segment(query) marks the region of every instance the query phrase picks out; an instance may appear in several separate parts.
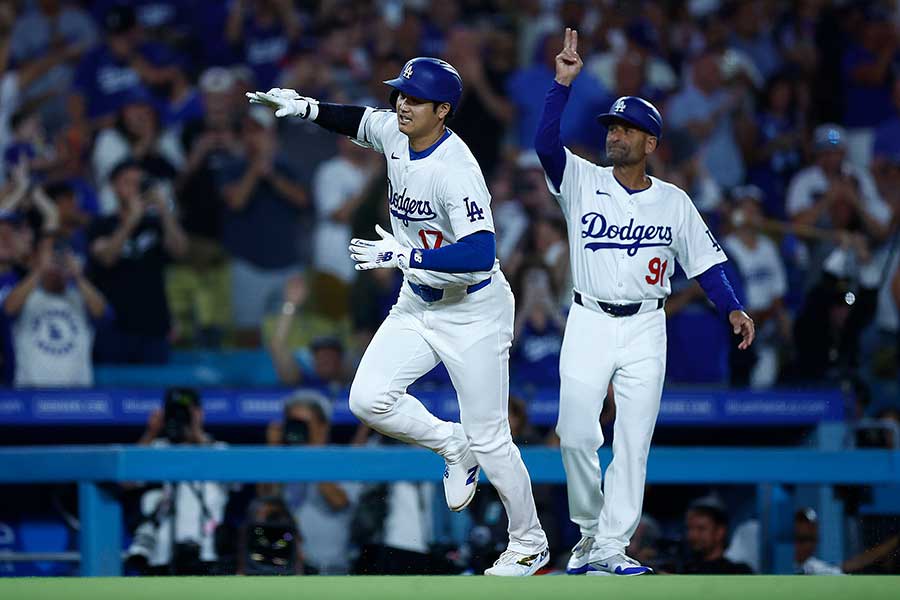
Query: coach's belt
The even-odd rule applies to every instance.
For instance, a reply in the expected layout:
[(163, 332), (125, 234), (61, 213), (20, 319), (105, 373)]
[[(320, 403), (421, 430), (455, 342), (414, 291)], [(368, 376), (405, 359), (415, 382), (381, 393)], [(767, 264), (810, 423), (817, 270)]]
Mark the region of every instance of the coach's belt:
[[(413, 292), (426, 302), (435, 302), (441, 300), (444, 295), (444, 290), (425, 285), (417, 284), (411, 281), (406, 280)], [(485, 287), (491, 283), (491, 277), (488, 278), (478, 283), (471, 285), (466, 288), (466, 294), (471, 294)]]
[(574, 290), (574, 302), (580, 305), (593, 310), (600, 310), (614, 317), (620, 317), (631, 316), (663, 308), (665, 301), (664, 299), (648, 300), (641, 302), (625, 304), (614, 304), (605, 302), (591, 298), (584, 297), (580, 292)]

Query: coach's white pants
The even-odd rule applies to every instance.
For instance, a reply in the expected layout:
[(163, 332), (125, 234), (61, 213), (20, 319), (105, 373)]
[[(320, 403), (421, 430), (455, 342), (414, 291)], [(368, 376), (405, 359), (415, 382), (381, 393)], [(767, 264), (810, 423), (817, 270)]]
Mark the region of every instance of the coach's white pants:
[[(665, 370), (666, 348), (665, 315), (663, 309), (628, 317), (613, 317), (573, 304), (567, 322), (560, 360), (561, 385), (559, 418), (557, 428), (567, 480), (570, 519), (581, 528), (582, 535), (596, 537), (592, 557), (599, 559), (624, 551), (637, 527), (641, 514), (649, 448), (659, 408)], [(613, 445), (613, 459), (606, 471), (606, 481), (601, 492), (601, 470), (597, 453), (603, 441), (599, 418), (610, 379), (614, 389), (616, 409)]]
[[(498, 492), (509, 518), (510, 549), (529, 554), (543, 549), (547, 542), (537, 516), (529, 476), (511, 436), (508, 419), (508, 360), (513, 331), (514, 301), (510, 288), (502, 273), (497, 272), (489, 285), (467, 296), (464, 290), (450, 292), (439, 302), (427, 303), (414, 294), (405, 282), (397, 302), (369, 345), (359, 366), (350, 391), (350, 409), (361, 421), (386, 435), (428, 448), (452, 461), (458, 460), (465, 448), (466, 437), (478, 462)], [(406, 393), (407, 387), (443, 360), (458, 396), (463, 435), (453, 435), (459, 426), (436, 418), (414, 397)]]

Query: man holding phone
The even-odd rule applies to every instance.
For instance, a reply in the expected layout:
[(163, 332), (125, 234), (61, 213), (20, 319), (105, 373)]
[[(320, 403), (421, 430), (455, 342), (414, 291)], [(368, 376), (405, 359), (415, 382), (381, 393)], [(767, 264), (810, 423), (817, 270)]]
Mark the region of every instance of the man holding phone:
[(89, 262), (88, 271), (92, 279), (108, 299), (116, 314), (114, 325), (98, 333), (96, 358), (100, 362), (135, 363), (166, 363), (168, 358), (168, 337), (170, 329), (170, 315), (165, 291), (164, 270), (170, 260), (184, 255), (187, 250), (187, 238), (176, 218), (170, 204), (158, 188), (147, 181), (145, 172), (137, 162), (126, 159), (111, 171), (110, 182), (117, 200), (118, 213), (96, 219), (88, 231)]
[(84, 276), (80, 263), (67, 243), (52, 237), (46, 237), (39, 242), (30, 273), (15, 286), (3, 302), (3, 310), (12, 323), (13, 346), (16, 358), (14, 385), (18, 387), (59, 387), (90, 386), (94, 383), (91, 356), (95, 327), (103, 321), (111, 319), (112, 313), (104, 297)]

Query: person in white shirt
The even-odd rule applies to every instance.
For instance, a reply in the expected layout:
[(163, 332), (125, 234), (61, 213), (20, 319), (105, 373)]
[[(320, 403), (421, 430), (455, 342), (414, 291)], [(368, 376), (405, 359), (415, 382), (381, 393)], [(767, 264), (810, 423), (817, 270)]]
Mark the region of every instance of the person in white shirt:
[(378, 156), (353, 143), (347, 138), (339, 138), (337, 142), (339, 154), (321, 164), (313, 175), (313, 198), (316, 214), (313, 260), (316, 277), (313, 288), (319, 300), (316, 304), (319, 312), (338, 318), (347, 315), (348, 309), (349, 286), (356, 277), (355, 263), (345, 253), (352, 237), (351, 220), (356, 210), (365, 199), (368, 187), (381, 173), (373, 159)]
[(818, 518), (815, 511), (810, 508), (805, 508), (795, 512), (794, 527), (794, 569), (797, 574), (810, 575), (842, 575), (843, 571), (840, 566), (829, 563), (815, 556), (818, 543)]
[[(892, 214), (889, 206), (884, 202), (869, 172), (854, 165), (846, 159), (847, 135), (843, 128), (834, 124), (823, 124), (816, 128), (813, 135), (813, 143), (816, 154), (815, 162), (794, 175), (789, 184), (786, 199), (786, 212), (794, 225), (834, 229), (843, 229), (849, 220), (858, 220), (859, 230), (867, 239), (867, 247), (872, 253), (871, 260), (859, 260), (859, 282), (866, 287), (877, 287), (886, 256), (882, 246), (888, 235)], [(818, 280), (819, 270), (832, 254), (833, 246), (820, 243), (811, 248), (812, 260), (810, 271), (810, 281)], [(854, 213), (846, 219), (846, 212)], [(832, 273), (839, 276), (843, 273)]]
[(41, 241), (32, 270), (8, 295), (2, 305), (6, 315), (14, 320), (12, 332), (16, 364), (14, 383), (15, 387), (87, 387), (93, 385), (93, 373), (91, 357), (95, 328), (93, 324), (110, 315), (105, 297), (85, 278), (80, 264), (71, 251), (60, 244), (54, 245), (53, 239), (49, 237)]
[(752, 312), (758, 325), (758, 340), (756, 346), (756, 360), (751, 362), (741, 373), (736, 373), (736, 365), (732, 361), (732, 382), (739, 385), (750, 384), (754, 387), (767, 387), (774, 384), (778, 375), (778, 341), (791, 342), (791, 320), (783, 300), (787, 290), (787, 279), (784, 264), (775, 243), (759, 231), (762, 215), (761, 204), (764, 192), (756, 186), (748, 185), (732, 189), (733, 209), (731, 213), (733, 232), (724, 238), (723, 245), (743, 278), (746, 306)]
[[(323, 575), (347, 574), (350, 569), (350, 525), (362, 486), (359, 482), (292, 482), (284, 484), (260, 484), (257, 491), (261, 494), (272, 494), (281, 497), (297, 522), (302, 539), (302, 547), (305, 564)], [(272, 446), (286, 445), (323, 446), (329, 442), (331, 405), (327, 398), (318, 392), (310, 390), (299, 390), (285, 400), (284, 420), (270, 424), (266, 435), (268, 444)]]
[[(216, 481), (173, 481), (150, 486), (140, 498), (140, 511), (144, 521), (135, 529), (133, 541), (127, 552), (127, 563), (137, 568), (144, 574), (161, 574), (196, 575), (216, 573), (220, 558), (216, 540), (216, 531), (223, 521), (231, 487)], [(153, 412), (148, 420), (147, 428), (137, 444), (157, 448), (165, 448), (173, 445), (224, 448), (224, 443), (215, 441), (203, 428), (204, 415), (199, 393), (191, 388), (168, 388), (162, 408)]]
[(786, 208), (794, 226), (802, 232), (814, 227), (810, 235), (816, 242), (808, 244), (810, 257), (807, 279), (807, 299), (797, 319), (797, 374), (814, 380), (826, 375), (831, 367), (855, 369), (858, 361), (858, 345), (860, 333), (874, 318), (879, 287), (884, 276), (894, 216), (892, 210), (882, 199), (868, 171), (855, 167), (846, 160), (846, 132), (839, 125), (826, 124), (818, 126), (813, 135), (817, 162), (796, 174), (789, 185)]

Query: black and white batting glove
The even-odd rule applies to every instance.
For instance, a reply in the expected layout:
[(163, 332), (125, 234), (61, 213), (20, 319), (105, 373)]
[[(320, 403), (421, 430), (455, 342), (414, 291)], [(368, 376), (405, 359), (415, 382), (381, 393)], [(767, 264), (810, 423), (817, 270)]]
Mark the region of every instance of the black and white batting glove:
[(378, 240), (364, 240), (356, 238), (352, 239), (349, 248), (352, 260), (356, 261), (355, 270), (368, 270), (378, 268), (399, 268), (404, 271), (408, 268), (410, 248), (404, 246), (397, 241), (392, 234), (383, 229), (380, 225), (375, 225), (375, 231), (382, 238)]
[(294, 89), (272, 88), (267, 92), (253, 91), (245, 94), (251, 104), (259, 104), (276, 109), (275, 117), (297, 116), (304, 119), (315, 120), (318, 114), (318, 101), (312, 98), (300, 96)]

